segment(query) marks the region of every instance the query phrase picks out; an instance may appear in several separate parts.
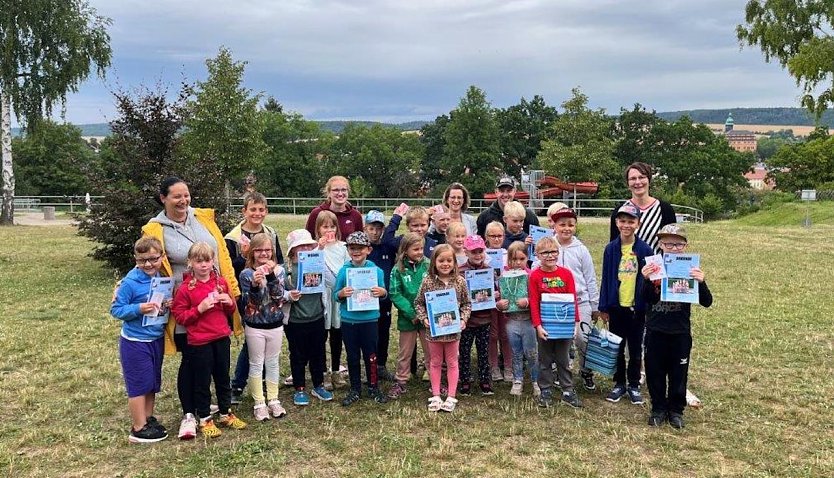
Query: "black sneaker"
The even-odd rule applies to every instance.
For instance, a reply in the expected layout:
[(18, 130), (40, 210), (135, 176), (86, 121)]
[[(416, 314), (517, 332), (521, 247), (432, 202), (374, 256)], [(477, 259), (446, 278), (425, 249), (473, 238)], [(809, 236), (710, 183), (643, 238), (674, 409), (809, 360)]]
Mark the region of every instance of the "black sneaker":
[(167, 429), (160, 423), (158, 421), (155, 416), (151, 416), (147, 418), (147, 420), (146, 425), (161, 431), (163, 433), (167, 435)]
[(368, 393), (369, 397), (375, 402), (381, 404), (387, 403), (387, 397), (382, 393), (378, 387), (373, 387), (368, 389)]
[(341, 405), (347, 407), (360, 400), (360, 392), (351, 389), (345, 397), (341, 402)]
[(243, 393), (243, 389), (238, 388), (234, 388), (232, 389), (231, 400), (231, 404), (234, 405), (238, 405), (242, 403)]
[(581, 377), (583, 381), (583, 385), (586, 390), (590, 391), (594, 391), (597, 387), (594, 380), (593, 373), (591, 372), (586, 373), (582, 372)]
[(614, 403), (618, 402), (626, 393), (626, 387), (618, 383), (611, 391), (606, 398), (607, 401)]
[(131, 430), (128, 440), (132, 443), (152, 443), (162, 441), (168, 437), (167, 433), (147, 424), (139, 431)]
[(670, 413), (668, 419), (669, 423), (673, 428), (677, 429), (681, 429), (685, 427), (683, 415), (679, 413)]
[(486, 382), (480, 384), (480, 388), (482, 395), (487, 396), (489, 396), (494, 395), (494, 391), (490, 383)]
[(642, 395), (638, 387), (628, 387), (627, 393), (632, 404), (638, 405), (642, 405), (644, 402)]
[(582, 404), (577, 394), (573, 391), (569, 391), (567, 392), (563, 392), (561, 400), (565, 403), (574, 408), (581, 408)]
[(465, 396), (470, 396), (471, 394), (471, 383), (467, 382), (461, 384), (458, 391), (458, 394)]
[(552, 393), (550, 389), (542, 389), (541, 394), (538, 399), (538, 406), (543, 408), (547, 408), (553, 405)]
[(663, 425), (667, 418), (665, 412), (652, 412), (648, 420), (648, 425), (654, 427), (658, 427)]

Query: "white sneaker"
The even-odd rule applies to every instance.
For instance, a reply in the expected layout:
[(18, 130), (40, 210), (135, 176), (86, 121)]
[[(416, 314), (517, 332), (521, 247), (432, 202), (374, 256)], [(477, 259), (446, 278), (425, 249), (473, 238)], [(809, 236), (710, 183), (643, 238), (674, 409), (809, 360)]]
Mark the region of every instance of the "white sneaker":
[(219, 411), (220, 410), (218, 405), (214, 404), (210, 404), (210, 414), (214, 415), (218, 413)]
[(190, 440), (196, 438), (197, 421), (193, 414), (187, 413), (183, 418), (180, 425), (178, 434), (178, 438), (182, 440)]
[(523, 383), (520, 381), (513, 381), (512, 386), (510, 391), (510, 395), (519, 396), (522, 394), (523, 387)]
[(539, 384), (536, 382), (532, 382), (533, 388), (533, 396), (535, 397), (539, 397), (541, 394), (541, 390)]
[(282, 406), (280, 400), (271, 400), (268, 404), (269, 412), (276, 418), (280, 418), (286, 416), (287, 412)]
[(505, 368), (504, 370), (503, 377), (504, 381), (509, 382), (514, 382), (512, 370)]
[(702, 403), (700, 399), (693, 393), (688, 389), (686, 391), (686, 401), (688, 406), (694, 409), (702, 408)]
[(501, 372), (500, 369), (496, 368), (492, 370), (492, 374), (491, 374), (493, 383), (494, 382), (503, 381), (504, 377)]
[(290, 374), (289, 376), (287, 376), (283, 382), (284, 385), (287, 386), (292, 386), (293, 384), (293, 378)]
[(445, 401), (441, 404), (440, 408), (442, 411), (449, 412), (453, 412), (455, 408), (458, 401), (456, 398), (452, 397), (447, 397)]
[(269, 420), (270, 416), (269, 410), (265, 404), (261, 403), (254, 406), (253, 414), (256, 421), (264, 421)]
[(441, 408), (443, 403), (442, 399), (438, 396), (432, 396), (428, 401), (428, 411), (433, 412), (438, 412)]

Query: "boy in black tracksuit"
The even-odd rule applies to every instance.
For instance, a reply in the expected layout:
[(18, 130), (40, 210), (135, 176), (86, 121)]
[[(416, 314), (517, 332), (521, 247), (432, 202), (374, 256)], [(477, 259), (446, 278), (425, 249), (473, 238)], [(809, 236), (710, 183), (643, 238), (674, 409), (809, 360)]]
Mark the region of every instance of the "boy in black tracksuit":
[[(651, 414), (648, 421), (650, 426), (661, 426), (667, 419), (672, 427), (681, 429), (684, 425), (683, 413), (686, 402), (686, 395), (689, 361), (692, 342), (690, 317), (691, 308), (689, 303), (671, 302), (660, 302), (660, 280), (655, 281), (645, 280), (642, 289), (642, 294), (648, 308), (646, 319), (645, 350), (645, 363), (646, 379), (652, 406)], [(663, 253), (683, 253), (687, 245), (686, 230), (677, 224), (669, 224), (658, 231), (659, 244)], [(703, 272), (697, 267), (691, 269), (691, 277), (698, 282), (700, 306), (709, 307), (712, 303), (712, 295), (705, 281)], [(654, 264), (648, 264), (641, 271), (646, 278), (660, 268)]]

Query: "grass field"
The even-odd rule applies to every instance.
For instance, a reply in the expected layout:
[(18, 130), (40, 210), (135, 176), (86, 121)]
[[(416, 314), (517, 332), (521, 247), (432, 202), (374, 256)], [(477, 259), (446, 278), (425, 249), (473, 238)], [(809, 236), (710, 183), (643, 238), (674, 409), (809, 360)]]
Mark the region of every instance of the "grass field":
[[(692, 252), (698, 252), (716, 301), (711, 309), (696, 308), (692, 317), (695, 339), (689, 385), (704, 402), (703, 410), (687, 412), (685, 430), (653, 429), (645, 425), (648, 407), (603, 401), (611, 382), (601, 379), (601, 392), (579, 392), (586, 406), (578, 411), (565, 406), (539, 410), (528, 393), (520, 399), (508, 395), (508, 384), (499, 384), (495, 397), (463, 397), (454, 415), (426, 413), (427, 387), (415, 381), (401, 400), (381, 406), (365, 400), (347, 410), (334, 401), (300, 409), (291, 404), (290, 390), (282, 387), (281, 396), (290, 413), (284, 420), (250, 424), (246, 431), (231, 431), (212, 441), (180, 442), (173, 438), (151, 446), (130, 445), (127, 440), (129, 422), (117, 350), (118, 324), (107, 314), (115, 277), (85, 256), (92, 246), (70, 227), (0, 227), (0, 307), (3, 312), (0, 329), (0, 474), (7, 476), (402, 476), (675, 476), (834, 476), (834, 435), (831, 431), (834, 365), (834, 295), (827, 284), (834, 266), (834, 225), (816, 223), (813, 228), (753, 226), (726, 221), (691, 227)], [(157, 416), (175, 433), (179, 419), (175, 380), (179, 356), (165, 361), (163, 390), (158, 399)], [(607, 225), (596, 223), (582, 226), (582, 236), (599, 266)], [(301, 224), (301, 218), (276, 218), (282, 234)], [(239, 409), (243, 419), (251, 419), (251, 398)], [(288, 370), (286, 355), (282, 355), (282, 369)]]

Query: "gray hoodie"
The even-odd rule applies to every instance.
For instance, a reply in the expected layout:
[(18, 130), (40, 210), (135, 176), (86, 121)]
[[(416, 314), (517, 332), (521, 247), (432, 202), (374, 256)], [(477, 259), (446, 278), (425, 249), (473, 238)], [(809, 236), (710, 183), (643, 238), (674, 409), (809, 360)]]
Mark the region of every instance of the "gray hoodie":
[(590, 303), (591, 311), (597, 311), (599, 302), (599, 291), (593, 261), (590, 253), (586, 246), (577, 238), (573, 237), (571, 243), (565, 247), (560, 244), (560, 253), (558, 257), (558, 265), (568, 268), (572, 273), (574, 277), (578, 303)]

